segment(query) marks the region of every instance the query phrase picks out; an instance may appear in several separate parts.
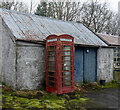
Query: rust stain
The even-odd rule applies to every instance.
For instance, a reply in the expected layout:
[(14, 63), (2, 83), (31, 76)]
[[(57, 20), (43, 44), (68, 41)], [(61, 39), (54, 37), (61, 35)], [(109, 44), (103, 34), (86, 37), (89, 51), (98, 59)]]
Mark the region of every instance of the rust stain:
[[(84, 25), (81, 25), (81, 23), (66, 22), (64, 21), (53, 19), (42, 17), (36, 18), (36, 16), (20, 12), (18, 12), (10, 10), (2, 9), (4, 10), (0, 10), (0, 14), (7, 25), (10, 28), (17, 39), (26, 40), (39, 40), (43, 41), (49, 34), (53, 34), (62, 33), (68, 34), (74, 37), (75, 41), (75, 43), (79, 44), (92, 45), (100, 45), (107, 46), (107, 44), (106, 44), (93, 33), (88, 29), (86, 29)], [(20, 19), (21, 15), (23, 20)], [(39, 25), (38, 23), (39, 20)]]

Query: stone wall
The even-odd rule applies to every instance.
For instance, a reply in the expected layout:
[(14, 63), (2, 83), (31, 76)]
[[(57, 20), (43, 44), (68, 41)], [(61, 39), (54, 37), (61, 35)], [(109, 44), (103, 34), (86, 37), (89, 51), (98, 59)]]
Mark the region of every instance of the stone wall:
[(15, 89), (16, 87), (16, 72), (15, 67), (16, 69), (16, 45), (13, 39), (11, 38), (14, 37), (11, 32), (8, 28), (6, 24), (5, 25), (4, 21), (2, 21), (2, 73), (3, 77), (2, 75), (3, 80), (2, 78), (3, 82), (4, 82), (9, 86), (10, 86)]
[(21, 41), (17, 42), (17, 71), (16, 69), (17, 73), (16, 75), (17, 79), (17, 89), (24, 90), (24, 89), (33, 90), (38, 88), (39, 90), (40, 85), (44, 83), (43, 82), (45, 77), (45, 46), (41, 44), (30, 43), (26, 42), (19, 42)]
[(3, 27), (0, 31), (2, 34), (0, 41), (0, 43), (3, 42), (1, 47), (0, 45), (0, 47), (2, 51), (0, 53), (3, 56), (0, 56), (0, 71), (2, 71), (3, 77), (0, 73), (0, 77), (4, 78), (3, 79), (3, 82), (14, 89), (22, 90), (25, 89), (33, 90), (39, 88), (42, 83), (43, 85), (43, 83), (45, 79), (45, 45), (41, 44), (24, 42), (20, 41), (15, 41), (13, 34), (11, 33), (11, 29), (10, 31), (7, 26), (3, 21), (1, 25)]
[(0, 83), (1, 85), (2, 77), (2, 18), (0, 16)]
[(97, 73), (98, 81), (101, 80), (106, 80), (106, 82), (109, 82), (113, 80), (113, 62), (114, 56), (113, 51), (114, 53), (113, 48), (101, 48), (99, 49), (98, 50), (98, 68)]
[(118, 17), (119, 15), (118, 24), (118, 34), (119, 38), (118, 41), (120, 45), (120, 0), (118, 3)]

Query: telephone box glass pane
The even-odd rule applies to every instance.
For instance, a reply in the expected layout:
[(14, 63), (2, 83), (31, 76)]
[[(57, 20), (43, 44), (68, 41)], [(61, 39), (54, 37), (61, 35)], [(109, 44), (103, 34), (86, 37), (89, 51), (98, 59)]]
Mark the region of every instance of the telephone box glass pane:
[(48, 71), (55, 71), (55, 66), (48, 66)]
[(49, 72), (49, 76), (55, 76), (55, 73), (53, 72)]
[(71, 76), (71, 72), (64, 72), (64, 76)]
[(71, 46), (63, 46), (63, 50), (71, 50)]
[(48, 61), (55, 61), (55, 57), (53, 56), (48, 56)]
[(64, 50), (63, 55), (70, 55), (70, 51), (65, 51)]
[(70, 62), (71, 58), (70, 56), (69, 56), (64, 56), (64, 60), (69, 60)]
[(73, 84), (71, 82), (68, 82), (64, 83), (64, 86), (71, 86)]
[(55, 50), (55, 46), (48, 46), (48, 51), (50, 51)]
[(71, 77), (64, 77), (64, 82), (70, 82), (71, 81)]
[(55, 83), (53, 82), (49, 82), (49, 86), (55, 87)]
[(55, 51), (48, 51), (48, 55), (55, 55)]
[(53, 77), (49, 77), (49, 81), (55, 81), (55, 78)]
[(63, 66), (67, 66), (72, 64), (71, 63), (70, 61), (64, 61), (63, 65), (64, 64)]
[(48, 64), (48, 66), (55, 65), (55, 62), (53, 61), (49, 61)]
[(63, 70), (66, 71), (70, 71), (71, 69), (71, 67), (63, 67)]
[[(62, 64), (63, 62), (62, 69), (63, 73), (62, 74), (62, 79), (63, 83), (62, 81), (63, 85), (62, 83), (63, 88), (65, 86), (71, 86), (72, 85), (71, 80), (72, 82), (72, 72), (71, 74), (72, 69), (71, 64), (72, 66), (72, 60), (71, 62), (72, 58), (72, 55), (71, 57), (72, 54), (71, 55), (72, 50), (72, 47), (70, 46), (62, 46), (63, 51), (62, 49), (62, 56), (63, 54), (62, 59)], [(68, 76), (70, 77), (65, 77)]]

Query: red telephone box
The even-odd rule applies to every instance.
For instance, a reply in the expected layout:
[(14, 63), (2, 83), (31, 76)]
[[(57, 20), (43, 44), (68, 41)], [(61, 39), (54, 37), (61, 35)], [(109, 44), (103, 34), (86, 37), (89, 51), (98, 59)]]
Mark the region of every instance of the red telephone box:
[(65, 34), (61, 35), (51, 35), (46, 38), (46, 89), (49, 93), (50, 92), (58, 94), (69, 93), (74, 91), (74, 38), (72, 36)]

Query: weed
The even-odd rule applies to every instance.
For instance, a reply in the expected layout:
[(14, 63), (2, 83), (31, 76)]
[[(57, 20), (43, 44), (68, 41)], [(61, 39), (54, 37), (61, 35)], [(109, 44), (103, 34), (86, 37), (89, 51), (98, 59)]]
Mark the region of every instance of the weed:
[(4, 81), (2, 81), (2, 85), (6, 85)]

